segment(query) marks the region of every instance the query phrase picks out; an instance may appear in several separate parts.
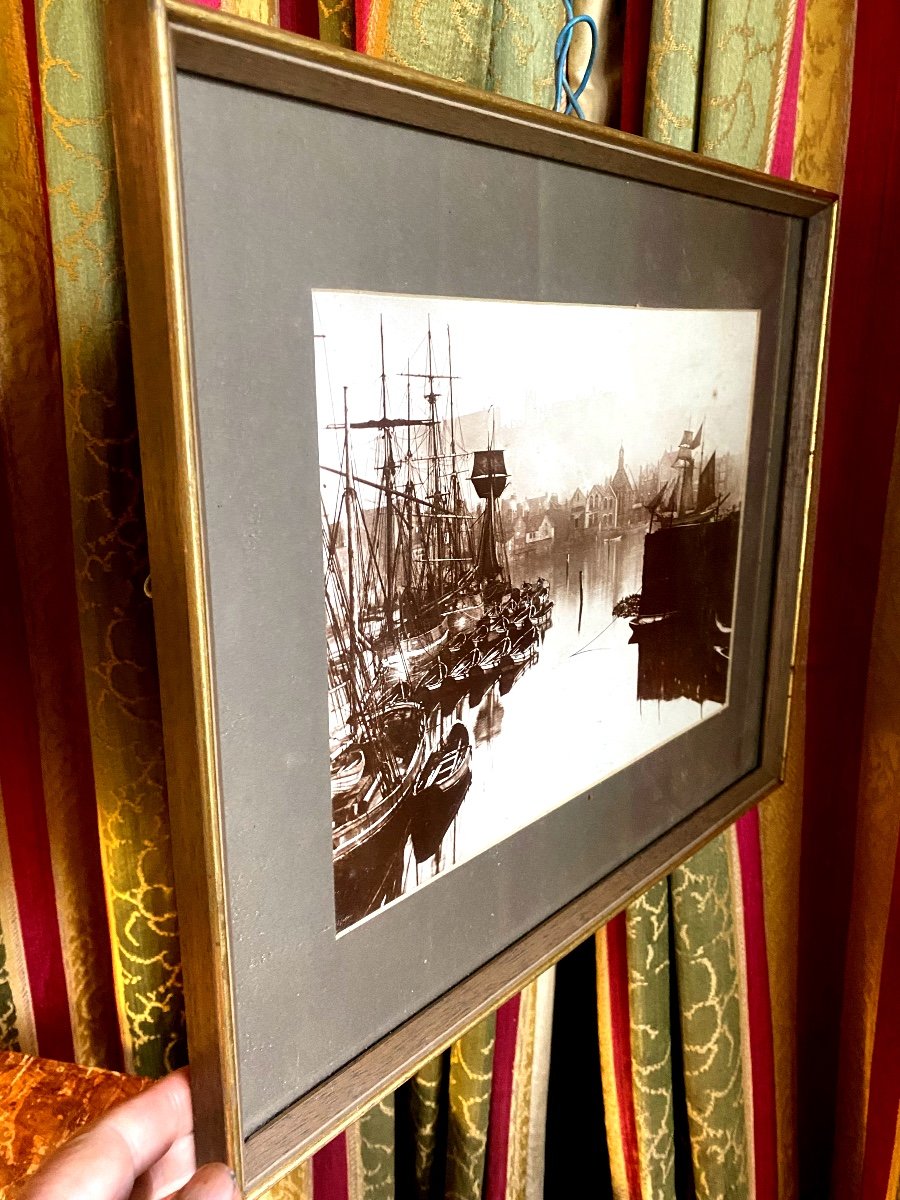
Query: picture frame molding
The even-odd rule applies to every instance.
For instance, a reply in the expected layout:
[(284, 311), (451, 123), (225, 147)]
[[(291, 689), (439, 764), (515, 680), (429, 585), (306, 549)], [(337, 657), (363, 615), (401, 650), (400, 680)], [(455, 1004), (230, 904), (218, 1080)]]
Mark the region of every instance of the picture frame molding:
[[(597, 929), (772, 790), (783, 778), (800, 606), (808, 580), (807, 546), (812, 525), (828, 305), (839, 206), (834, 195), (716, 162), (287, 33), (171, 0), (121, 0), (107, 6), (109, 69), (150, 555), (192, 1079), (198, 1161), (227, 1160), (246, 1195), (261, 1193)], [(788, 436), (760, 767), (696, 811), (246, 1138), (240, 1125), (238, 1066), (213, 695), (213, 678), (194, 405), (175, 82), (179, 70), (492, 146), (802, 219), (805, 225)], [(202, 861), (189, 847), (203, 846)]]

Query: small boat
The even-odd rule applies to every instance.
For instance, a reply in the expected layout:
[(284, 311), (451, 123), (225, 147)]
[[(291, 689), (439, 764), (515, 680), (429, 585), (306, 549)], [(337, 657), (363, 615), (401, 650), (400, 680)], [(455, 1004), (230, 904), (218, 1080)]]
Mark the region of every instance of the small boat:
[(460, 722), (455, 722), (443, 742), (428, 758), (415, 784), (414, 794), (418, 796), (427, 791), (448, 792), (459, 783), (470, 769), (471, 755), (471, 739), (467, 727)]
[(438, 691), (447, 681), (450, 673), (446, 662), (442, 659), (438, 659), (433, 664), (430, 669), (421, 681), (421, 686), (426, 690), (430, 692)]
[(551, 619), (553, 605), (553, 601), (545, 599), (543, 602), (537, 602), (532, 604), (529, 616), (533, 625), (539, 628), (548, 626)]
[(333, 806), (332, 835), (333, 860), (337, 862), (353, 852), (383, 828), (411, 792), (423, 762), (425, 751), (424, 713), (422, 707), (410, 701), (395, 701), (386, 708), (381, 717), (382, 735), (378, 746), (371, 746), (365, 756), (366, 766), (356, 787), (341, 797), (343, 804)]
[(525, 664), (536, 652), (536, 636), (533, 628), (511, 644), (501, 664), (504, 670), (517, 668)]
[(450, 678), (457, 681), (464, 681), (475, 672), (480, 671), (481, 651), (473, 645), (454, 663), (449, 672)]
[(486, 672), (498, 669), (511, 650), (511, 642), (508, 635), (501, 638), (488, 648), (482, 656), (480, 664), (481, 669)]
[(365, 768), (366, 762), (364, 749), (356, 745), (350, 745), (342, 748), (331, 757), (331, 790), (333, 798), (345, 795), (351, 792), (360, 784)]
[(628, 621), (632, 629), (652, 625), (659, 624), (670, 619), (675, 615), (674, 611), (668, 611), (664, 612), (651, 614), (641, 614)]

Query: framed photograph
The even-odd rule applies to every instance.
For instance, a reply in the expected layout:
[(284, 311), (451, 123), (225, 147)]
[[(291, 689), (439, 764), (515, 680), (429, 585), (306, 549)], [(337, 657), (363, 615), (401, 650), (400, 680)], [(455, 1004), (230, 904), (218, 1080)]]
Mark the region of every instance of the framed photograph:
[(132, 343), (145, 485), (199, 1156), (229, 1160), (247, 1194), (260, 1192), (778, 784), (782, 773), (815, 446), (836, 199), (206, 11), (156, 0), (108, 5), (111, 72)]

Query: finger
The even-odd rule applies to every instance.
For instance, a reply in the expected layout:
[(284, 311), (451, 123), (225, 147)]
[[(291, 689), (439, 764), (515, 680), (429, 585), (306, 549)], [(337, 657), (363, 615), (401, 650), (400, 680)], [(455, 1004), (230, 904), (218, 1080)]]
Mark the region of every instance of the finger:
[(169, 1075), (132, 1100), (109, 1111), (95, 1128), (107, 1126), (117, 1134), (129, 1149), (133, 1165), (133, 1179), (141, 1175), (166, 1155), (176, 1142), (192, 1134), (193, 1124), (190, 1089), (187, 1072), (183, 1070)]
[(200, 1168), (178, 1195), (177, 1200), (239, 1200), (239, 1195), (233, 1174), (222, 1164), (209, 1164)]
[(136, 1181), (130, 1200), (161, 1200), (176, 1193), (193, 1175), (196, 1169), (195, 1147), (193, 1135), (187, 1135), (176, 1142), (159, 1162), (155, 1164)]
[(25, 1185), (21, 1200), (68, 1200), (75, 1195), (81, 1200), (127, 1200), (137, 1177), (168, 1152), (177, 1141), (192, 1134), (192, 1122), (189, 1085), (185, 1072), (177, 1072), (156, 1084), (140, 1095), (113, 1109), (86, 1131), (70, 1141), (47, 1162)]

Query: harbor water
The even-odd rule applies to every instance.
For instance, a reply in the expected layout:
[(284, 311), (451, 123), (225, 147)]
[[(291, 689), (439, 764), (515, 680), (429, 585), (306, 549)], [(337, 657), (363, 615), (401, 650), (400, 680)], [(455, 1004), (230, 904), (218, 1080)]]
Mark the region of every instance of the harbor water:
[[(527, 550), (510, 559), (512, 585), (544, 577), (553, 601), (552, 619), (531, 662), (518, 671), (443, 690), (428, 717), (428, 748), (437, 747), (456, 721), (466, 725), (472, 741), (471, 770), (459, 787), (443, 795), (414, 797), (376, 849), (382, 860), (375, 871), (382, 883), (369, 901), (374, 909), (422, 886), (449, 869), (480, 854), (721, 707), (711, 701), (702, 705), (685, 698), (662, 701), (638, 700), (638, 646), (632, 643), (628, 619), (612, 617), (613, 605), (640, 590), (645, 527), (637, 527), (613, 537), (588, 538), (556, 552)], [(353, 921), (368, 914), (356, 910)]]

